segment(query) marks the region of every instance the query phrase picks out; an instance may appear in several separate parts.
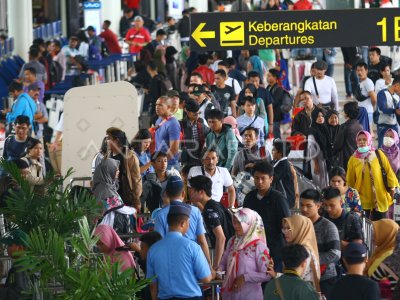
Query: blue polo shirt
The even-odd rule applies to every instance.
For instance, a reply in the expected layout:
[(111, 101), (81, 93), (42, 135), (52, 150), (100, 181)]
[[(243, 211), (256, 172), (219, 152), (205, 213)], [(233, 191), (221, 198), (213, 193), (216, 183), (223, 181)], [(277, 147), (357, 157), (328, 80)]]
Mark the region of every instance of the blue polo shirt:
[(208, 277), (211, 273), (208, 263), (199, 245), (183, 236), (180, 232), (168, 232), (165, 237), (150, 248), (147, 258), (147, 271), (146, 278), (157, 277), (152, 281), (158, 283), (158, 299), (166, 299), (174, 297), (182, 298), (199, 297), (203, 294), (198, 284), (199, 280)]
[[(189, 238), (190, 240), (197, 241), (197, 236), (206, 232), (204, 227), (203, 220), (200, 210), (196, 207), (192, 205), (191, 208), (191, 212), (189, 224), (189, 228), (185, 235), (185, 237)], [(170, 206), (166, 206), (158, 212), (155, 222), (155, 231), (159, 232), (162, 237), (166, 236), (168, 232), (167, 216), (169, 211)]]
[[(156, 130), (155, 137), (155, 147), (157, 151), (167, 152), (169, 149), (170, 141), (180, 141), (180, 136), (181, 128), (178, 120), (173, 116), (172, 116)], [(168, 165), (174, 165), (178, 162), (178, 158), (179, 154), (177, 153), (174, 158), (173, 158), (168, 161)], [(159, 118), (156, 122), (156, 127), (162, 122), (163, 118)]]

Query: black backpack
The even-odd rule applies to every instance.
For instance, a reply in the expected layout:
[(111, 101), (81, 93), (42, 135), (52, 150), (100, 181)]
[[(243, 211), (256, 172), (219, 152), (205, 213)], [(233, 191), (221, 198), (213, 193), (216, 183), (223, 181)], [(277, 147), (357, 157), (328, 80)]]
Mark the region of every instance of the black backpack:
[(362, 229), (361, 232), (362, 236), (361, 238), (364, 244), (368, 246), (367, 242), (365, 238), (364, 228), (362, 218), (357, 215), (357, 213), (350, 211), (345, 217), (344, 221), (343, 228), (340, 233), (340, 240), (344, 240), (346, 237), (346, 233), (350, 231), (353, 223), (353, 220), (356, 220), (359, 224), (360, 228)]
[(354, 83), (353, 82), (352, 87), (353, 94), (357, 101), (362, 102), (369, 98), (368, 96), (364, 96), (362, 93), (361, 88), (359, 83)]
[(173, 85), (170, 79), (166, 76), (164, 76), (160, 74), (161, 88), (161, 95), (166, 95), (168, 91), (174, 90), (173, 89)]

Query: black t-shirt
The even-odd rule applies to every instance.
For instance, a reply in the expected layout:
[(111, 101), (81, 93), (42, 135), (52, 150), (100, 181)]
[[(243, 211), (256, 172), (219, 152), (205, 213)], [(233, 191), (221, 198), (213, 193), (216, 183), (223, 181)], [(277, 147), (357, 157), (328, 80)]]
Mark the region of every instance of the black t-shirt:
[(221, 226), (225, 236), (227, 242), (234, 233), (232, 221), (229, 211), (224, 207), (220, 203), (213, 200), (209, 200), (204, 207), (203, 213), (202, 213), (207, 232), (209, 236), (211, 242), (212, 248), (215, 248), (216, 238), (213, 231), (216, 227)]
[(223, 88), (219, 88), (216, 86), (213, 87), (213, 93), (216, 99), (220, 105), (221, 111), (227, 114), (228, 110), (228, 107), (231, 101), (235, 101), (235, 92), (233, 88), (231, 86), (225, 85), (225, 87)]
[(124, 164), (124, 159), (123, 155), (119, 153), (120, 154), (115, 155), (111, 155), (110, 159), (111, 158), (117, 160), (120, 162), (119, 165), (119, 176), (118, 181), (119, 185), (118, 190), (118, 194), (120, 195), (124, 194), (121, 192), (123, 191), (122, 186), (122, 179), (121, 181), (122, 175), (126, 172)]
[(343, 277), (336, 283), (332, 291), (331, 300), (380, 300), (380, 290), (378, 284), (374, 281), (366, 277), (359, 275), (351, 275), (351, 274)]
[(328, 214), (325, 216), (327, 219), (335, 224), (339, 232), (340, 240), (349, 241), (360, 239), (363, 239), (363, 232), (361, 220), (359, 216), (355, 213), (351, 212), (346, 212), (343, 209), (341, 216), (336, 219), (329, 218)]

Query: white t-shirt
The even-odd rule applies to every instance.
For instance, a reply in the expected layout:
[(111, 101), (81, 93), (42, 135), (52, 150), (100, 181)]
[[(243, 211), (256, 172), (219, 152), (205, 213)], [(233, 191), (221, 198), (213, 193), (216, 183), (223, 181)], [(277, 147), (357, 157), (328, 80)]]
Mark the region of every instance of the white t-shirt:
[[(385, 80), (385, 79), (380, 78), (382, 79), (378, 79), (375, 84), (375, 93), (378, 94), (379, 92), (380, 91), (384, 89), (389, 87), (389, 85), (386, 85)], [(393, 78), (392, 77), (391, 82), (393, 82)]]
[(308, 79), (305, 84), (304, 90), (311, 92), (313, 99), (314, 104), (318, 105), (319, 104), (328, 104), (333, 102), (334, 106), (337, 111), (339, 110), (338, 96), (337, 87), (335, 81), (332, 77), (325, 75), (323, 79), (319, 79), (315, 78), (315, 81), (318, 92), (319, 98), (317, 95), (313, 81), (313, 77)]
[(242, 90), (240, 85), (238, 81), (236, 79), (229, 77), (228, 78), (225, 82), (225, 84), (229, 86), (234, 88), (235, 94), (235, 95), (239, 95), (239, 94), (241, 91)]
[[(209, 174), (204, 170), (205, 176), (209, 177), (212, 181), (212, 199), (218, 202), (220, 202), (221, 199), (223, 195), (223, 188), (225, 187), (229, 187), (233, 185), (233, 181), (231, 176), (229, 172), (226, 168), (222, 167), (217, 167), (214, 175), (212, 176)], [(201, 175), (203, 175), (202, 168), (201, 166), (197, 166), (191, 168), (188, 175), (188, 179)]]
[[(369, 78), (367, 78), (361, 82), (360, 83), (361, 94), (365, 96), (368, 96), (369, 92), (374, 91), (375, 89), (373, 81)], [(374, 108), (371, 102), (371, 98), (370, 97), (363, 101), (358, 103), (360, 107), (364, 107), (367, 111), (367, 112), (371, 114), (374, 112)]]

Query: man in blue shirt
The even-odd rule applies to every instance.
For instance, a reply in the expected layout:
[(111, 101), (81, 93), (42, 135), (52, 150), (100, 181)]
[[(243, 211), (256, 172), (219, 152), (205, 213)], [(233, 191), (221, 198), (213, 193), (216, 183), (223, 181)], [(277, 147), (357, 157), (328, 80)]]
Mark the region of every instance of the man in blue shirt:
[(29, 136), (29, 132), (31, 128), (28, 116), (21, 116), (16, 117), (14, 127), (15, 135), (9, 135), (6, 139), (4, 143), (3, 158), (7, 160), (15, 160), (21, 158), (26, 155), (26, 149), (28, 145), (33, 139), (33, 138)]
[(151, 294), (153, 300), (160, 299), (202, 299), (202, 292), (197, 282), (207, 283), (211, 281), (212, 277), (211, 271), (206, 259), (199, 246), (194, 242), (182, 236), (188, 231), (190, 224), (192, 206), (179, 202), (170, 204), (170, 209), (167, 218), (169, 231), (165, 237), (150, 248), (147, 259), (147, 273), (146, 278), (152, 278), (153, 280), (150, 286)]
[(28, 117), (31, 125), (32, 123), (33, 125), (34, 115), (36, 113), (37, 107), (35, 103), (31, 97), (27, 94), (23, 92), (23, 84), (16, 81), (13, 81), (9, 87), (9, 93), (14, 97), (15, 101), (11, 109), (7, 109), (2, 111), (3, 114), (6, 114), (7, 123), (13, 123), (18, 116), (23, 115)]
[(179, 122), (174, 116), (171, 110), (172, 100), (170, 97), (165, 96), (161, 96), (156, 103), (156, 113), (159, 117), (156, 123), (155, 143), (156, 147), (156, 151), (161, 151), (167, 153), (168, 157), (168, 168), (169, 170), (173, 168), (179, 170), (180, 168), (178, 160), (179, 143), (181, 130)]
[[(155, 231), (159, 232), (164, 238), (167, 234), (169, 229), (167, 217), (172, 205), (183, 203), (182, 202), (185, 196), (183, 180), (177, 176), (172, 176), (168, 178), (165, 190), (165, 195), (163, 195), (165, 207), (158, 213), (155, 222)], [(208, 262), (211, 263), (207, 241), (205, 235), (205, 230), (202, 216), (200, 211), (196, 206), (191, 206), (190, 219), (191, 219), (190, 224), (188, 231), (183, 234), (189, 239), (198, 243), (202, 249), (206, 257)]]

